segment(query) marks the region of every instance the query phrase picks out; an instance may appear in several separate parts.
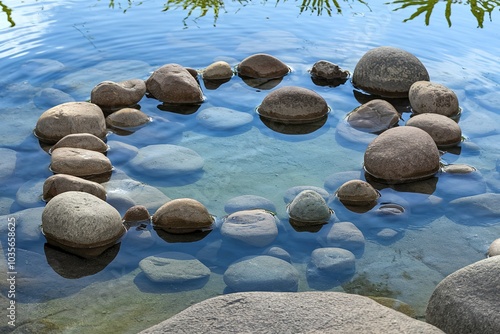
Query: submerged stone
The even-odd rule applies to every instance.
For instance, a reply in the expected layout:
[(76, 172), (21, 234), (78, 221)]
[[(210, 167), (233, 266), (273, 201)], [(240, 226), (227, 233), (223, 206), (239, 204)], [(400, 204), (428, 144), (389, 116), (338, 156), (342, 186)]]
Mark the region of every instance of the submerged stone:
[(56, 144), (52, 146), (51, 151), (64, 147), (85, 149), (103, 153), (107, 152), (108, 147), (104, 141), (96, 136), (88, 133), (77, 133), (67, 135), (60, 139)]
[(43, 188), (43, 200), (48, 202), (54, 197), (62, 193), (69, 191), (79, 191), (88, 193), (97, 197), (102, 200), (106, 200), (106, 190), (101, 184), (75, 176), (66, 174), (58, 174), (51, 176), (44, 181)]
[(52, 151), (50, 168), (55, 173), (67, 174), (82, 177), (88, 177), (112, 172), (112, 165), (109, 159), (102, 153), (90, 150), (75, 148), (61, 147)]
[(223, 107), (212, 107), (201, 110), (198, 114), (196, 118), (198, 122), (204, 126), (209, 129), (218, 130), (229, 130), (237, 128), (248, 124), (252, 122), (253, 118), (251, 114)]
[(355, 67), (352, 80), (354, 86), (363, 90), (370, 94), (388, 97), (392, 97), (401, 98), (408, 97), (408, 93), (412, 84), (418, 81), (429, 81), (429, 75), (425, 67), (418, 58), (406, 51), (398, 48), (386, 46), (382, 46), (370, 50), (364, 54)]
[(250, 245), (258, 247), (263, 247), (272, 243), (278, 235), (278, 229), (274, 215), (266, 211), (258, 209), (248, 210), (240, 211), (230, 214), (224, 221), (221, 227), (221, 233), (223, 236), (238, 240)]
[(147, 277), (153, 282), (164, 283), (184, 283), (205, 278), (211, 274), (210, 269), (193, 256), (185, 253), (175, 252), (167, 252), (156, 255), (147, 257), (139, 262), (139, 266)]

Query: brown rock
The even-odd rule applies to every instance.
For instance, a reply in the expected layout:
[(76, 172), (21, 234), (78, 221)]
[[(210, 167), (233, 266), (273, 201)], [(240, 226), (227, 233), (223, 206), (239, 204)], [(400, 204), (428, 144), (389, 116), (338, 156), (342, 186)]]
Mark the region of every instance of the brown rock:
[(233, 70), (231, 66), (231, 65), (224, 61), (217, 61), (208, 66), (202, 73), (202, 76), (204, 80), (215, 80), (228, 79), (232, 77), (233, 75)]
[(69, 102), (58, 105), (47, 110), (41, 115), (37, 122), (34, 133), (42, 142), (51, 143), (55, 143), (68, 134), (81, 133), (89, 133), (103, 139), (106, 135), (106, 127), (104, 115), (102, 111), (97, 105), (86, 102)]
[(387, 130), (397, 124), (400, 118), (399, 114), (392, 104), (384, 100), (378, 99), (374, 99), (358, 107), (348, 114), (347, 121), (351, 126), (359, 130), (367, 132), (376, 133)]
[(244, 59), (238, 66), (238, 74), (243, 77), (258, 78), (281, 78), (289, 73), (289, 69), (287, 65), (277, 58), (267, 54), (255, 54)]
[(109, 127), (124, 128), (129, 128), (138, 127), (150, 122), (150, 117), (143, 112), (137, 109), (131, 108), (123, 108), (119, 110), (112, 113), (106, 117), (106, 123)]
[(440, 84), (427, 81), (417, 81), (411, 85), (408, 97), (410, 101), (410, 104), (414, 113), (435, 113), (450, 117), (458, 114), (460, 110), (457, 96), (452, 90)]
[(259, 107), (259, 114), (263, 117), (282, 123), (287, 124), (312, 123), (327, 116), (328, 110), (328, 106), (323, 97), (311, 90), (299, 87), (291, 86), (285, 86), (274, 91), (266, 96)]
[(320, 60), (315, 63), (310, 71), (312, 77), (326, 80), (343, 79), (347, 79), (350, 75), (349, 71), (343, 70), (337, 65), (328, 61), (324, 60)]
[(57, 174), (67, 174), (75, 176), (85, 177), (103, 174), (112, 171), (112, 165), (109, 159), (102, 153), (84, 149), (63, 147), (52, 151), (51, 162), (50, 169)]
[(364, 181), (360, 180), (351, 180), (346, 182), (340, 186), (336, 193), (336, 195), (342, 203), (348, 205), (361, 206), (365, 206), (373, 204), (380, 196), (376, 189), (368, 183)]
[(62, 193), (69, 191), (76, 191), (85, 192), (94, 195), (102, 200), (106, 200), (106, 190), (101, 184), (94, 182), (78, 177), (70, 175), (64, 174), (57, 174), (53, 175), (46, 179), (43, 186), (43, 199), (48, 202), (54, 197)]
[(94, 135), (87, 133), (79, 133), (67, 135), (61, 139), (53, 146), (52, 145), (51, 151), (63, 147), (78, 148), (90, 150), (102, 153), (105, 153), (108, 149), (108, 147), (104, 141)]
[(179, 234), (211, 229), (214, 221), (213, 218), (203, 204), (193, 199), (186, 198), (182, 198), (169, 201), (163, 205), (156, 211), (152, 217), (152, 220), (155, 227), (170, 233)]
[(203, 102), (203, 94), (196, 80), (188, 70), (180, 65), (176, 64), (167, 64), (154, 71), (152, 75), (147, 79), (146, 83), (147, 91), (155, 98), (165, 103), (178, 104), (197, 104)]
[(135, 205), (127, 210), (123, 218), (124, 221), (128, 222), (132, 222), (145, 221), (150, 219), (150, 215), (148, 210), (145, 206), (141, 205)]
[(122, 107), (134, 106), (141, 100), (146, 92), (146, 85), (144, 81), (145, 80), (134, 79), (116, 83), (111, 81), (105, 81), (100, 83), (91, 90), (91, 102), (96, 104), (104, 109), (112, 109)]
[(409, 119), (406, 124), (408, 126), (413, 126), (422, 129), (430, 135), (438, 147), (445, 148), (455, 146), (462, 141), (462, 132), (460, 126), (453, 120), (448, 117), (438, 114), (427, 113), (414, 116)]
[(418, 128), (409, 126), (402, 126), (389, 129), (382, 133), (369, 144), (364, 155), (364, 168), (367, 173), (381, 182), (391, 184), (403, 183), (426, 179), (431, 177), (439, 170), (440, 164), (440, 155), (438, 149), (431, 136), (424, 131)]

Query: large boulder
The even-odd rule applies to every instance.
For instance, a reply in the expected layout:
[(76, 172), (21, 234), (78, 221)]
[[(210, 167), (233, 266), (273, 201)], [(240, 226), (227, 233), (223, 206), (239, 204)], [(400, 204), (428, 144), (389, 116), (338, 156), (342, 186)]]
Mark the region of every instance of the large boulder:
[(448, 276), (437, 285), (429, 301), (426, 313), (426, 321), (448, 333), (470, 333), (493, 334), (500, 333), (500, 318), (497, 313), (500, 308), (500, 257), (496, 256), (476, 262), (457, 271)]
[(441, 330), (429, 324), (412, 318), (402, 313), (381, 305), (367, 297), (337, 292), (311, 292), (289, 293), (263, 292), (246, 292), (230, 294), (214, 297), (191, 306), (185, 310), (155, 326), (142, 331), (141, 334), (180, 333), (218, 334), (227, 333), (329, 333), (346, 334), (375, 333), (396, 334), (407, 333), (444, 334)]
[(294, 292), (298, 290), (299, 274), (293, 265), (286, 261), (272, 256), (263, 255), (253, 257), (244, 259), (229, 266), (225, 272), (223, 278), (229, 289), (234, 292), (249, 291), (273, 291)]
[(203, 102), (203, 93), (198, 83), (188, 70), (182, 66), (177, 64), (167, 64), (154, 71), (150, 77), (146, 81), (147, 91), (156, 99), (166, 103), (175, 104), (198, 104)]
[(284, 76), (289, 73), (289, 69), (287, 65), (277, 58), (270, 55), (261, 53), (252, 55), (246, 58), (238, 65), (237, 70), (239, 75), (243, 77), (256, 78), (279, 78)]
[(263, 100), (258, 110), (261, 117), (285, 124), (291, 124), (310, 123), (325, 118), (329, 110), (326, 102), (322, 96), (315, 92), (305, 88), (293, 86), (286, 86), (275, 90), (267, 95)]
[(443, 85), (437, 83), (426, 81), (417, 81), (411, 85), (408, 96), (413, 112), (418, 114), (423, 113), (435, 113), (450, 117), (459, 114), (460, 109), (457, 95), (450, 89)]
[(189, 233), (197, 231), (209, 230), (213, 228), (214, 219), (203, 204), (193, 199), (187, 198), (181, 198), (172, 200), (164, 204), (156, 211), (152, 217), (153, 225), (157, 228), (167, 232), (176, 234)]
[(87, 102), (67, 102), (48, 109), (40, 116), (37, 122), (34, 133), (43, 142), (53, 144), (68, 134), (79, 133), (90, 133), (104, 140), (107, 133), (104, 115), (101, 109), (95, 104)]
[(247, 244), (258, 247), (263, 247), (272, 243), (276, 238), (278, 234), (278, 230), (275, 216), (267, 211), (259, 209), (252, 210), (248, 210), (240, 211), (230, 214), (224, 221), (221, 227), (221, 234), (226, 237), (233, 239), (235, 239)]
[(386, 46), (382, 46), (370, 50), (364, 54), (357, 64), (354, 70), (352, 80), (354, 86), (370, 94), (388, 97), (403, 98), (408, 97), (408, 93), (412, 84), (418, 81), (430, 81), (428, 71), (418, 58), (406, 51), (398, 48)]
[(460, 127), (455, 121), (450, 118), (440, 114), (428, 113), (416, 115), (410, 118), (406, 123), (407, 126), (413, 126), (421, 129), (427, 132), (433, 139), (439, 148), (446, 148), (454, 146), (458, 144), (462, 141), (462, 132)]
[(84, 192), (68, 191), (55, 196), (45, 207), (42, 216), (42, 227), (43, 233), (49, 244), (59, 247), (69, 252), (82, 256), (98, 256), (108, 248), (114, 245), (123, 236), (126, 231), (119, 212), (106, 202), (93, 195)]
[(376, 133), (384, 131), (392, 127), (398, 123), (400, 116), (398, 112), (393, 105), (386, 101), (381, 99), (374, 99), (358, 107), (348, 114), (347, 121), (351, 126), (361, 131)]
[(104, 81), (94, 87), (91, 92), (91, 102), (96, 104), (103, 109), (110, 109), (127, 107), (136, 105), (143, 97), (146, 92), (146, 85), (144, 80), (136, 79), (132, 79), (120, 82)]
[(430, 135), (423, 130), (415, 127), (407, 126), (403, 126), (390, 129), (384, 132), (372, 141), (368, 146), (364, 155), (364, 168), (367, 173), (379, 181), (390, 184), (396, 184), (409, 182), (426, 179), (431, 177), (440, 169), (440, 156), (439, 151), (434, 141)]

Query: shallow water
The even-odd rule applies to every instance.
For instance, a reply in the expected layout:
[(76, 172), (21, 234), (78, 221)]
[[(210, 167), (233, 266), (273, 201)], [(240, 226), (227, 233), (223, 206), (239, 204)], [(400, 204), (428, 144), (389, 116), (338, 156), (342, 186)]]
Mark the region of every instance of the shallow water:
[[(139, 148), (153, 144), (176, 144), (195, 150), (205, 161), (202, 175), (165, 180), (138, 173), (127, 168), (127, 149), (111, 147), (108, 155), (115, 166), (113, 179), (122, 179), (124, 174), (161, 190), (169, 198), (191, 197), (203, 203), (219, 223), (226, 214), (223, 206), (232, 197), (249, 194), (263, 196), (274, 203), (281, 223), (275, 245), (287, 250), (300, 273), (299, 290), (311, 290), (304, 273), (311, 251), (322, 246), (331, 223), (317, 232), (297, 232), (288, 222), (284, 197), (288, 188), (304, 185), (322, 187), (334, 194), (336, 173), (346, 172), (362, 178), (363, 152), (373, 135), (353, 132), (344, 125), (344, 116), (361, 103), (350, 82), (333, 88), (314, 85), (308, 71), (316, 61), (326, 59), (352, 72), (359, 58), (369, 49), (387, 44), (415, 54), (427, 68), (432, 79), (456, 91), (463, 112), (459, 123), (466, 138), (460, 149), (443, 154), (442, 162), (473, 165), (479, 172), (469, 176), (439, 175), (418, 193), (404, 189), (380, 189), (382, 201), (399, 204), (406, 210), (403, 215), (387, 216), (374, 210), (362, 214), (349, 211), (332, 198), (329, 203), (339, 221), (351, 221), (361, 229), (367, 240), (364, 253), (356, 259), (356, 273), (349, 283), (330, 290), (393, 297), (411, 305), (422, 318), (428, 298), (437, 283), (448, 274), (483, 257), (490, 243), (500, 236), (499, 223), (479, 218), (459, 223), (460, 212), (446, 215), (447, 203), (457, 197), (499, 191), (497, 165), (500, 128), (497, 91), (500, 74), (496, 36), (498, 20), (485, 21), (481, 30), (466, 5), (454, 4), (450, 27), (445, 19), (443, 3), (437, 6), (427, 27), (422, 16), (403, 23), (413, 12), (406, 10), (393, 11), (394, 5), (342, 2), (342, 14), (318, 15), (310, 10), (301, 13), (297, 3), (227, 2), (215, 22), (212, 10), (202, 17), (197, 9), (186, 19), (187, 12), (174, 9), (163, 12), (162, 1), (124, 2), (108, 9), (108, 1), (4, 1), (12, 10), (13, 27), (0, 16), (0, 76), (1, 116), (0, 147), (17, 151), (14, 174), (1, 180), (2, 233), (9, 218), (16, 218), (17, 280), (17, 330), (37, 332), (137, 332), (165, 319), (200, 300), (227, 292), (221, 276), (230, 263), (242, 257), (265, 252), (266, 248), (242, 247), (222, 239), (218, 228), (194, 243), (162, 239), (150, 226), (132, 227), (119, 245), (109, 250), (99, 261), (88, 263), (46, 246), (38, 226), (42, 208), (41, 184), (50, 174), (50, 158), (31, 133), (38, 118), (55, 101), (40, 95), (42, 89), (55, 88), (77, 101), (88, 100), (92, 87), (104, 80), (146, 79), (155, 68), (170, 62), (200, 70), (217, 60), (225, 60), (235, 67), (243, 58), (258, 52), (273, 54), (293, 69), (274, 89), (291, 84), (315, 90), (325, 98), (331, 110), (325, 125), (307, 134), (286, 134), (282, 128), (270, 128), (260, 120), (255, 110), (270, 90), (252, 87), (237, 77), (213, 90), (201, 83), (206, 99), (196, 113), (185, 115), (159, 109), (157, 100), (143, 98), (140, 108), (152, 118), (152, 123), (127, 136), (109, 133), (108, 142), (122, 142)], [(198, 257), (213, 271), (208, 280), (193, 286), (151, 284), (138, 267), (140, 259), (166, 251), (186, 252)], [(253, 115), (250, 125), (231, 131), (208, 130), (196, 120), (197, 113), (209, 107), (226, 107)], [(386, 227), (398, 233), (391, 241), (382, 241), (376, 233)], [(2, 283), (2, 311), (7, 302), (7, 286)], [(6, 237), (2, 237), (3, 252), (7, 252)], [(11, 331), (2, 315), (2, 328)], [(402, 124), (410, 115), (404, 112)]]

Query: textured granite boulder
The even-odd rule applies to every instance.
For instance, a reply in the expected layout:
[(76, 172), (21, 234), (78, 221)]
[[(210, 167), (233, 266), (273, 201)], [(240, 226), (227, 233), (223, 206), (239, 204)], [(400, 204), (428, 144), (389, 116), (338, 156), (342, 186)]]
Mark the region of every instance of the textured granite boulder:
[(426, 312), (426, 321), (448, 333), (470, 333), (493, 334), (500, 333), (500, 318), (497, 313), (500, 308), (500, 257), (496, 256), (476, 262), (457, 271), (448, 276), (437, 285), (429, 301)]
[(157, 99), (163, 102), (173, 104), (198, 104), (203, 102), (203, 93), (198, 83), (188, 70), (182, 66), (177, 64), (166, 64), (153, 72), (151, 76), (146, 81), (147, 92)]
[(59, 173), (82, 177), (86, 177), (104, 174), (112, 172), (112, 165), (109, 159), (102, 153), (90, 150), (75, 148), (62, 147), (52, 151), (50, 168), (55, 173)]
[(76, 191), (85, 192), (95, 196), (102, 200), (106, 200), (106, 190), (101, 184), (75, 176), (66, 174), (55, 174), (46, 179), (43, 185), (43, 199), (48, 202), (54, 197), (62, 193), (69, 191)]
[(42, 216), (42, 227), (43, 233), (49, 244), (59, 247), (69, 252), (82, 256), (98, 256), (108, 248), (114, 245), (123, 235), (126, 231), (119, 212), (106, 202), (93, 195), (83, 192), (70, 191), (59, 194), (50, 200), (44, 209)]
[(309, 123), (317, 121), (325, 117), (329, 110), (326, 101), (317, 93), (311, 90), (305, 88), (293, 86), (286, 86), (277, 89), (268, 94), (263, 100), (258, 109), (260, 116), (269, 119), (286, 124), (292, 124)]
[(440, 149), (455, 146), (462, 141), (462, 132), (460, 126), (454, 120), (440, 114), (430, 113), (426, 113), (413, 116), (406, 123), (407, 126), (413, 126), (421, 129), (427, 132), (432, 138)]
[(267, 54), (255, 54), (246, 58), (238, 65), (237, 70), (239, 75), (243, 77), (256, 78), (279, 78), (284, 76), (289, 73), (289, 69), (287, 65), (277, 58)]
[(205, 80), (219, 80), (228, 79), (232, 77), (234, 73), (232, 68), (231, 65), (224, 61), (216, 61), (203, 70), (202, 74), (202, 78)]
[(226, 237), (238, 240), (249, 245), (260, 247), (266, 246), (272, 243), (276, 238), (278, 234), (278, 230), (275, 216), (269, 212), (259, 209), (255, 209), (253, 210), (248, 210), (240, 211), (230, 214), (224, 221), (221, 227), (221, 234)]
[(139, 267), (151, 281), (162, 283), (184, 283), (201, 279), (208, 277), (211, 270), (193, 256), (185, 253), (175, 252), (167, 252), (156, 255), (147, 257), (139, 262)]
[(417, 81), (411, 85), (408, 96), (413, 112), (418, 114), (423, 113), (432, 113), (439, 114), (450, 117), (458, 114), (460, 112), (458, 98), (452, 90), (443, 85), (437, 83), (426, 81)]
[(120, 82), (104, 81), (94, 87), (91, 92), (91, 102), (97, 105), (103, 109), (111, 109), (127, 107), (136, 105), (143, 97), (146, 92), (146, 85), (144, 80), (136, 79), (132, 79)]
[(129, 128), (138, 127), (148, 123), (151, 121), (150, 117), (143, 112), (137, 109), (131, 108), (122, 108), (112, 113), (106, 117), (106, 123), (109, 127), (122, 128)]
[(346, 205), (361, 206), (370, 206), (374, 204), (380, 196), (378, 192), (372, 185), (367, 182), (360, 180), (350, 180), (341, 185), (336, 192), (336, 195), (342, 203)]
[(288, 262), (278, 258), (266, 255), (261, 255), (242, 260), (229, 266), (225, 272), (223, 277), (224, 281), (230, 290), (235, 292), (250, 291), (271, 291), (294, 292), (298, 290), (299, 274), (296, 268)]
[(402, 98), (408, 97), (408, 93), (412, 84), (418, 81), (429, 81), (429, 75), (425, 67), (418, 58), (406, 51), (398, 48), (386, 46), (382, 46), (370, 50), (364, 54), (355, 67), (352, 79), (353, 85), (362, 90), (370, 94), (388, 97)]
[(66, 147), (73, 148), (79, 148), (98, 152), (103, 153), (107, 152), (108, 147), (104, 141), (96, 136), (88, 133), (78, 133), (76, 134), (71, 134), (67, 135), (60, 139), (57, 143), (52, 146), (51, 151), (53, 151), (58, 148)]
[(87, 102), (67, 102), (48, 109), (40, 116), (37, 122), (34, 133), (42, 142), (51, 143), (55, 143), (66, 135), (76, 133), (90, 133), (102, 139), (105, 138), (107, 132), (104, 115), (101, 109), (95, 104)]
[(156, 211), (152, 217), (153, 225), (157, 228), (167, 232), (176, 234), (189, 233), (197, 231), (210, 230), (213, 228), (214, 219), (203, 204), (193, 199), (187, 198), (181, 198), (172, 200), (164, 204)]
[(399, 114), (392, 104), (384, 100), (378, 99), (374, 99), (358, 107), (348, 114), (347, 121), (351, 126), (361, 131), (375, 133), (387, 130), (397, 124), (400, 118)]
[(141, 334), (182, 333), (216, 334), (229, 333), (303, 333), (348, 334), (371, 333), (398, 334), (404, 333), (437, 334), (444, 334), (441, 330), (429, 324), (412, 318), (402, 313), (381, 305), (367, 297), (337, 292), (307, 292), (293, 293), (261, 292), (245, 292), (230, 294), (214, 297), (191, 306), (171, 318), (141, 332)]
[(397, 184), (427, 179), (433, 176), (440, 169), (440, 155), (437, 147), (431, 136), (423, 130), (415, 127), (407, 126), (388, 129), (372, 141), (368, 146), (364, 155), (364, 166), (365, 170), (369, 175), (382, 182), (390, 184)]
[(331, 211), (322, 196), (316, 192), (311, 190), (304, 190), (297, 195), (290, 204), (288, 208), (290, 219), (297, 223), (312, 224), (323, 224), (329, 221), (331, 215)]

